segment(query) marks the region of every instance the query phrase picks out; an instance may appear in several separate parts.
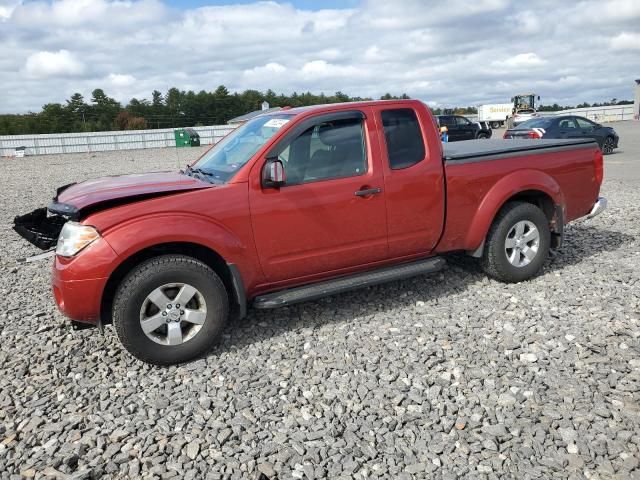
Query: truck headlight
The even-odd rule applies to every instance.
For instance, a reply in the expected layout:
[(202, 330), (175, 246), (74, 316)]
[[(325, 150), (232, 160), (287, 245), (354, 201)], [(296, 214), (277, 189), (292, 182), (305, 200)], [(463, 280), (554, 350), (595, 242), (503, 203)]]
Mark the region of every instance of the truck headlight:
[(98, 231), (93, 227), (80, 224), (80, 223), (70, 221), (65, 223), (59, 235), (55, 254), (66, 257), (71, 257), (75, 255), (94, 241), (100, 237)]

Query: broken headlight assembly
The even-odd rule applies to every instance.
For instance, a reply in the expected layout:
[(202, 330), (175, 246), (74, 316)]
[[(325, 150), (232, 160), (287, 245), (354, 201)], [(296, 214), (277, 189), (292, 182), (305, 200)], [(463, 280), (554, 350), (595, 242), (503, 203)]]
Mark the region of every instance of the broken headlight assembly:
[(68, 221), (64, 225), (59, 235), (56, 250), (56, 254), (65, 257), (72, 257), (78, 253), (100, 237), (100, 235), (94, 227), (82, 224), (72, 221)]

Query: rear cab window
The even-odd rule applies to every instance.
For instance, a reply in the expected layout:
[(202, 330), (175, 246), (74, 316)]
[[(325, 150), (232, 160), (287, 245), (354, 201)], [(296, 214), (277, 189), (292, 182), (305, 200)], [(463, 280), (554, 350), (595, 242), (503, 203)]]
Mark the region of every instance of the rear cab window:
[(387, 156), (390, 168), (394, 170), (408, 168), (421, 162), (426, 156), (425, 146), (419, 122), (415, 111), (410, 108), (395, 109), (383, 110), (381, 113)]

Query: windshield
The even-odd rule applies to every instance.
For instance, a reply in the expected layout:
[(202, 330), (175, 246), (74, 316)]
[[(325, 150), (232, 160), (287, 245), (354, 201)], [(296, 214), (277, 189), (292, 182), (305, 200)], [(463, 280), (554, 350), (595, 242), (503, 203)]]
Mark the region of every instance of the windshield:
[(188, 168), (186, 173), (194, 172), (204, 174), (209, 181), (225, 182), (232, 178), (239, 169), (250, 160), (253, 155), (281, 128), (294, 117), (290, 114), (276, 114), (260, 116), (249, 121), (229, 134), (217, 143), (198, 160), (193, 166)]
[(534, 128), (548, 128), (551, 123), (551, 119), (531, 119), (533, 120), (528, 120), (520, 124), (517, 128), (521, 129)]

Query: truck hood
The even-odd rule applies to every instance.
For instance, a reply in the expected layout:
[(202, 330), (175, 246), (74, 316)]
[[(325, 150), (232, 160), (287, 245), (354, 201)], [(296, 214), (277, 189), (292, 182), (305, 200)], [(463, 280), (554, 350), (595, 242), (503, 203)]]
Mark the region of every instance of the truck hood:
[(49, 249), (55, 246), (60, 232), (67, 219), (77, 220), (89, 213), (97, 210), (143, 199), (212, 187), (213, 185), (205, 181), (175, 172), (159, 172), (157, 173), (137, 174), (106, 177), (68, 185), (58, 188), (56, 196), (48, 207), (42, 207), (24, 215), (14, 217), (14, 230), (32, 244), (44, 250)]
[(59, 188), (53, 203), (49, 206), (49, 210), (53, 213), (73, 216), (81, 211), (103, 204), (114, 204), (178, 192), (212, 187), (212, 184), (199, 179), (175, 172), (157, 172), (151, 173), (123, 175), (99, 178)]

